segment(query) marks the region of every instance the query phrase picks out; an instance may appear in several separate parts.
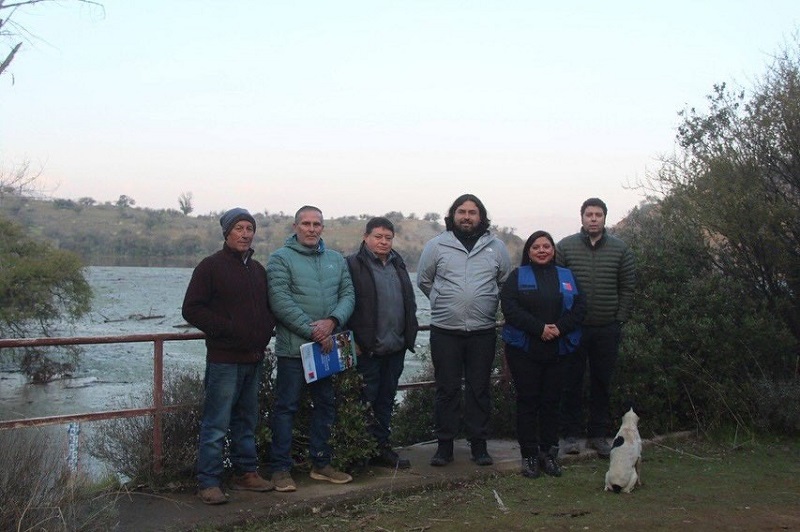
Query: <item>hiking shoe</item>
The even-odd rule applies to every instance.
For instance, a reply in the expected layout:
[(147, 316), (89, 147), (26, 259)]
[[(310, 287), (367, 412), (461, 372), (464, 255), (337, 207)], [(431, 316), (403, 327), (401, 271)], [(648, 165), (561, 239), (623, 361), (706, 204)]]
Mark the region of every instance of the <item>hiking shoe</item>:
[(282, 492), (293, 492), (297, 490), (296, 485), (289, 472), (287, 471), (277, 471), (273, 473), (271, 480), (275, 491)]
[(484, 466), (493, 465), (493, 460), (487, 451), (486, 440), (479, 439), (471, 440), (471, 449), (472, 459), (478, 466)]
[(230, 490), (242, 490), (260, 492), (265, 492), (273, 490), (274, 485), (260, 476), (257, 472), (254, 471), (250, 472), (246, 472), (241, 475), (235, 475), (231, 481)]
[(437, 450), (436, 452), (430, 461), (430, 465), (438, 467), (445, 466), (453, 461), (453, 440), (439, 440)]
[(574, 455), (580, 453), (580, 447), (577, 438), (573, 436), (569, 436), (564, 439), (564, 454), (570, 454)]
[(389, 447), (383, 447), (379, 450), (379, 454), (370, 461), (374, 465), (398, 469), (407, 469), (411, 467), (411, 463), (409, 459), (402, 458), (392, 449)]
[(558, 447), (556, 446), (551, 448), (548, 453), (540, 452), (538, 460), (544, 473), (550, 476), (559, 477), (562, 475), (562, 470), (557, 458), (558, 452)]
[(219, 486), (212, 486), (198, 490), (198, 496), (202, 501), (204, 503), (208, 505), (218, 505), (227, 503), (228, 499)]
[(351, 482), (353, 479), (350, 475), (335, 469), (329, 464), (321, 468), (313, 467), (310, 473), (310, 477), (315, 480), (327, 481), (336, 484), (343, 484)]
[(541, 475), (540, 462), (536, 456), (532, 456), (530, 457), (522, 457), (522, 463), (521, 474), (528, 478), (537, 478)]
[(608, 443), (605, 438), (601, 437), (595, 437), (587, 439), (587, 447), (593, 449), (597, 450), (597, 455), (602, 458), (608, 458), (610, 455), (611, 447)]

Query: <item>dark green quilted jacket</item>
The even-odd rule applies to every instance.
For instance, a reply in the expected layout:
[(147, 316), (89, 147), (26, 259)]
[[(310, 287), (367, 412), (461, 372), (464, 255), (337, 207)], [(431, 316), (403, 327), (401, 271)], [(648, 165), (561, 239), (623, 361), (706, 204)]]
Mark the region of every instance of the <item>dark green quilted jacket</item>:
[(604, 229), (603, 237), (592, 247), (587, 233), (582, 229), (580, 233), (573, 234), (561, 240), (556, 247), (556, 264), (570, 268), (577, 280), (580, 290), (587, 296), (587, 311), (583, 326), (604, 326), (616, 321), (623, 322), (628, 320), (632, 307), (635, 282), (635, 263), (633, 253), (625, 242), (618, 238), (608, 234)]

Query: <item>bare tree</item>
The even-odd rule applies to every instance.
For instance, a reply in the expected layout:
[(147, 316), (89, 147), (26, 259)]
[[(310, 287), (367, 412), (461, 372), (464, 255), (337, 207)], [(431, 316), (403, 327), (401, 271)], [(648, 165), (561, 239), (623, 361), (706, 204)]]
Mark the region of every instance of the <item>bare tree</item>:
[[(58, 0), (0, 0), (0, 40), (9, 47), (4, 57), (0, 54), (0, 76), (6, 71), (25, 41), (30, 41), (33, 36), (26, 28), (15, 22), (14, 17), (19, 9), (26, 6), (30, 6), (43, 3), (56, 3)], [(101, 4), (92, 0), (73, 0), (76, 2), (93, 5), (102, 8)]]
[(11, 170), (0, 168), (0, 204), (2, 204), (4, 198), (8, 195), (12, 195), (19, 196), (31, 194), (36, 191), (35, 182), (40, 175), (40, 172), (30, 172), (30, 161), (25, 161), (17, 167)]

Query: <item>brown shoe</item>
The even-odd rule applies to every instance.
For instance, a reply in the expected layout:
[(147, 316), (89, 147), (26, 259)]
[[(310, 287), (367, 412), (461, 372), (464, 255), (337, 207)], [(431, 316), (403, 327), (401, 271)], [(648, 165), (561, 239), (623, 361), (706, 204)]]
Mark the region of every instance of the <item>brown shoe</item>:
[(272, 483), (264, 479), (257, 472), (253, 471), (251, 472), (246, 472), (240, 476), (236, 475), (232, 479), (230, 487), (231, 490), (242, 490), (260, 492), (265, 492), (273, 490), (274, 487)]
[(218, 505), (227, 503), (228, 499), (227, 497), (218, 486), (214, 486), (198, 490), (198, 496), (202, 501), (204, 503), (210, 505)]
[(293, 492), (297, 489), (294, 481), (288, 471), (278, 471), (273, 474), (271, 479), (274, 486), (275, 491), (282, 492)]
[(338, 471), (328, 464), (321, 468), (312, 467), (310, 477), (315, 480), (327, 481), (336, 484), (344, 484), (353, 481), (352, 476), (343, 472)]

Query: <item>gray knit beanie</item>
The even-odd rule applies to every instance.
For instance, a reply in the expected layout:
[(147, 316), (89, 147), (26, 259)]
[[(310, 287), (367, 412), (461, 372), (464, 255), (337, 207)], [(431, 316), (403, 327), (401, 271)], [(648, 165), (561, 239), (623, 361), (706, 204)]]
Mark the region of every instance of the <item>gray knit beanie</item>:
[(240, 208), (233, 208), (224, 213), (220, 218), (220, 222), (223, 232), (223, 238), (227, 238), (227, 237), (231, 230), (238, 221), (245, 220), (250, 222), (253, 226), (254, 232), (256, 228), (256, 223), (254, 218), (246, 209)]

